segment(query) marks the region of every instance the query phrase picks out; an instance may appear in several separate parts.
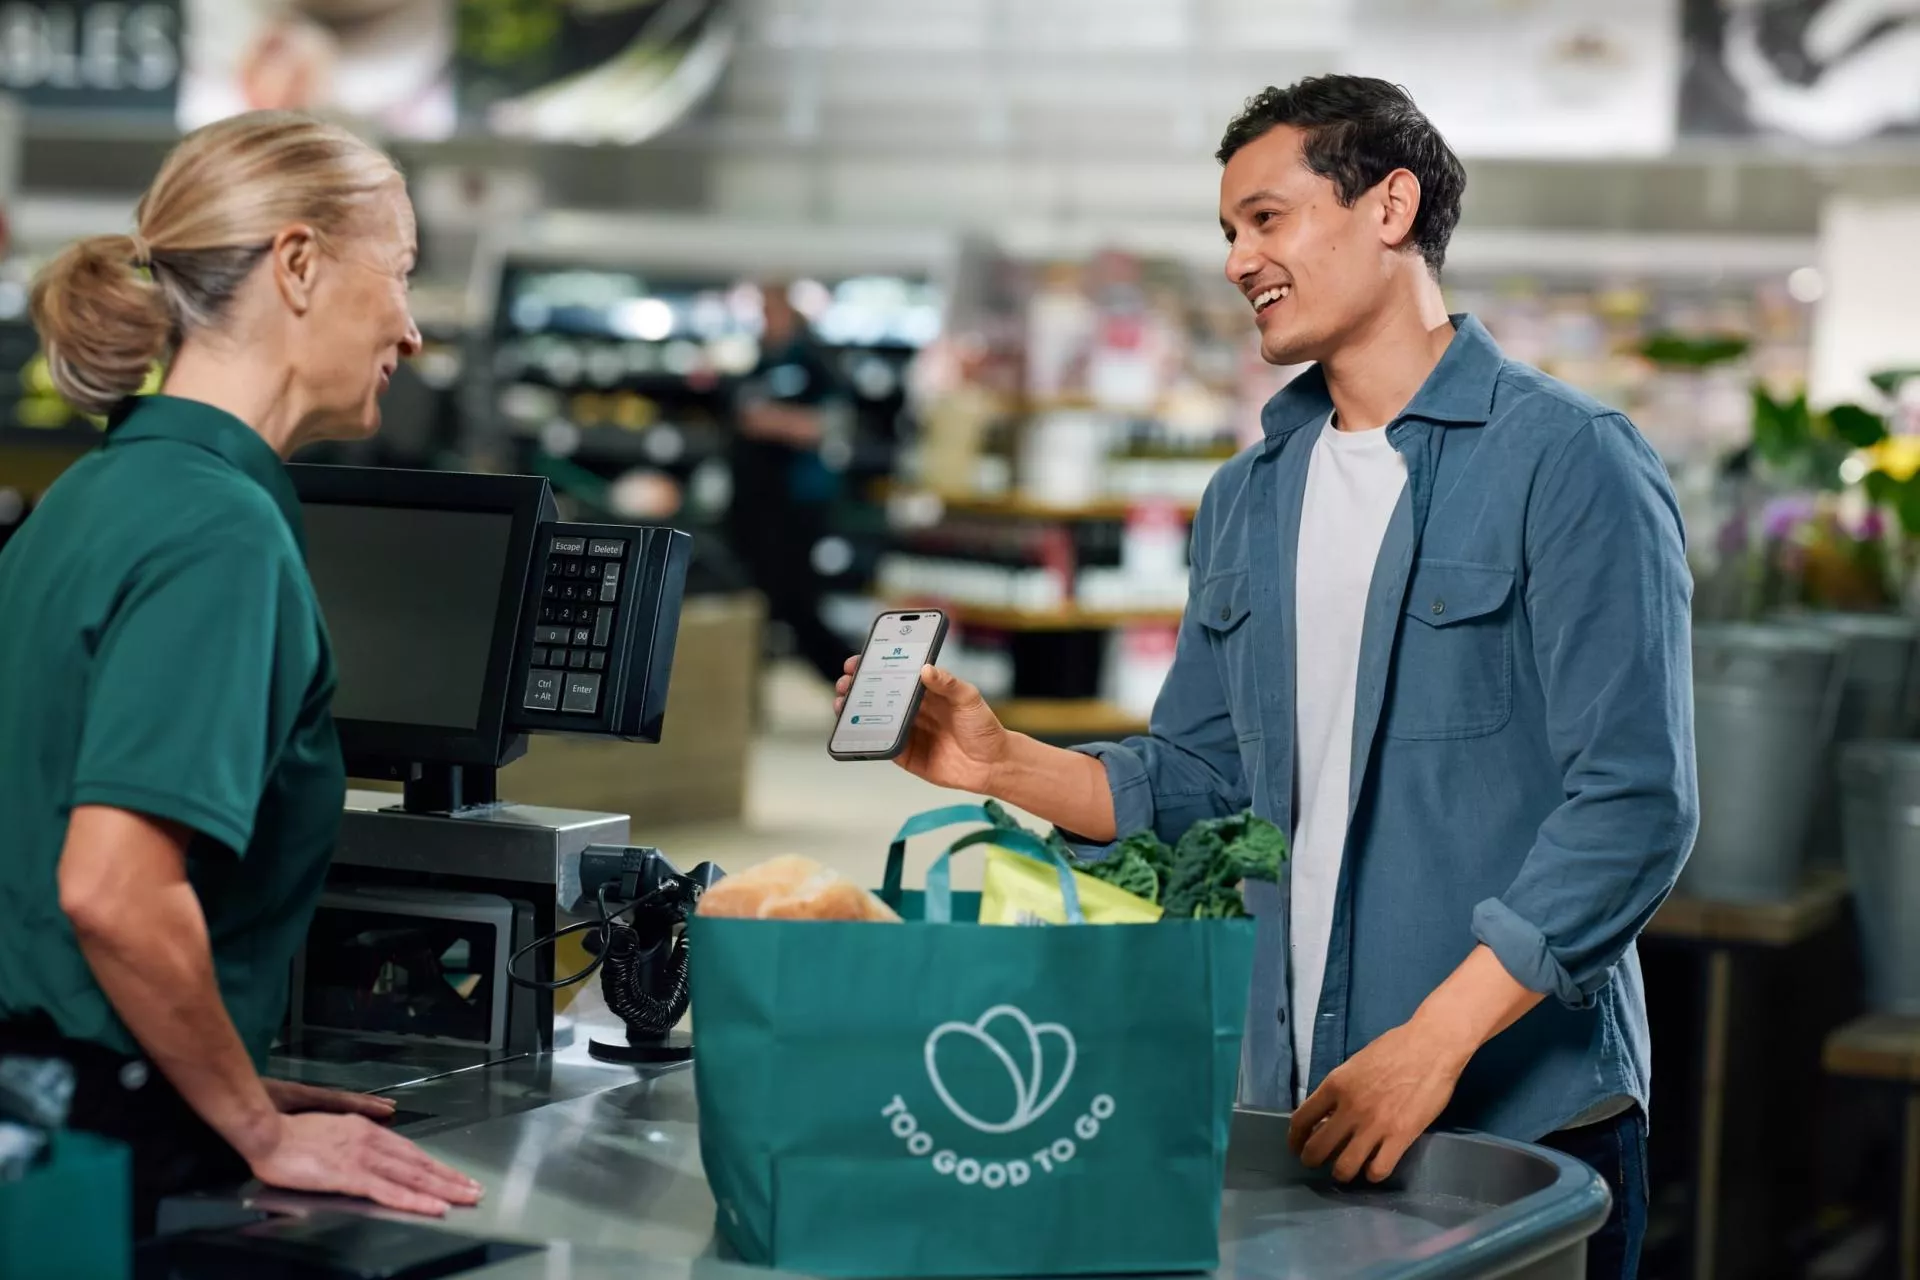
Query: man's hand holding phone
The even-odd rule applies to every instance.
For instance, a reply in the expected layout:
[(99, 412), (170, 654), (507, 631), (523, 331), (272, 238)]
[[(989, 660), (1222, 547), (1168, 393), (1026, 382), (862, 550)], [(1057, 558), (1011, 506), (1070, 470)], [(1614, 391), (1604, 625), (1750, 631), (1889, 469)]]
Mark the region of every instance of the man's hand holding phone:
[(850, 659), (836, 685), (835, 730), (828, 751), (842, 760), (890, 759), (908, 772), (938, 787), (994, 798), (1097, 843), (1116, 839), (1114, 806), (1104, 764), (1093, 756), (1050, 746), (1006, 729), (975, 687), (936, 666), (947, 623), (943, 612), (885, 613), (877, 619), (861, 656)]
[[(935, 785), (976, 794), (990, 794), (996, 768), (1007, 757), (1010, 735), (986, 703), (977, 688), (932, 665), (921, 668), (922, 700), (909, 730), (906, 747), (894, 760), (901, 768)], [(850, 658), (836, 687), (835, 714), (838, 719), (856, 680), (861, 659)]]

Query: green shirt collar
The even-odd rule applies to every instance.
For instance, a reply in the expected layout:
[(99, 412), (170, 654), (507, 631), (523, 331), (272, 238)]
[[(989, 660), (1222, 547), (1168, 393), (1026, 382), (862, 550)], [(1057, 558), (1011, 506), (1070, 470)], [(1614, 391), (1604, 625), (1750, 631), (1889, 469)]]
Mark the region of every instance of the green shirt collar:
[(215, 454), (259, 485), (274, 501), (304, 552), (301, 503), (281, 458), (258, 433), (234, 415), (203, 402), (159, 394), (125, 398), (108, 416), (108, 447), (148, 439), (172, 440), (194, 445)]

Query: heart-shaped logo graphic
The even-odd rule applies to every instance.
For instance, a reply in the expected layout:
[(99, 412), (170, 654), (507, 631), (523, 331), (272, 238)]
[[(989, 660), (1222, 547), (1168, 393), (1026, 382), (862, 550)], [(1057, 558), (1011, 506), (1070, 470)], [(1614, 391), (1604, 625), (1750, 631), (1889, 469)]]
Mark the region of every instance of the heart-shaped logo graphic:
[[(935, 1028), (925, 1043), (926, 1070), (932, 1087), (956, 1119), (981, 1133), (1002, 1134), (1017, 1132), (1043, 1116), (1058, 1099), (1072, 1077), (1077, 1057), (1077, 1046), (1071, 1033), (1058, 1023), (1034, 1023), (1022, 1010), (1008, 1004), (991, 1007), (975, 1023), (949, 1022)], [(985, 1121), (972, 1114), (957, 1101), (941, 1077), (937, 1051), (943, 1039), (953, 1035), (970, 1037), (991, 1052), (1007, 1070), (1018, 1102), (1014, 1114), (1004, 1122)], [(1008, 1048), (986, 1030), (996, 1020), (1005, 1018), (1014, 1021), (1029, 1052), (1029, 1063), (1024, 1071)], [(1047, 1073), (1047, 1062), (1042, 1040), (1055, 1037), (1064, 1049), (1057, 1062), (1058, 1076), (1043, 1095)]]

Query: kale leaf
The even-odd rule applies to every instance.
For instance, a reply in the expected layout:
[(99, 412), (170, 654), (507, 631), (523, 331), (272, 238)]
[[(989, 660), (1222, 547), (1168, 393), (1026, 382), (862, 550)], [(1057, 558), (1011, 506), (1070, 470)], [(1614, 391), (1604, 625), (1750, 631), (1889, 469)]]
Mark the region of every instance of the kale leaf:
[(1151, 902), (1158, 903), (1171, 863), (1172, 852), (1151, 830), (1133, 834), (1117, 845), (1103, 859), (1075, 861), (1076, 869)]
[[(1100, 858), (1083, 858), (1072, 851), (1057, 829), (1049, 831), (1044, 842), (1081, 872), (1162, 906), (1165, 918), (1234, 918), (1247, 916), (1240, 885), (1246, 880), (1276, 881), (1289, 852), (1288, 840), (1278, 826), (1249, 812), (1194, 823), (1172, 849), (1151, 830), (1132, 833)], [(991, 824), (1002, 829), (1025, 830), (1000, 803), (988, 800), (984, 805)]]
[(1274, 824), (1249, 812), (1194, 823), (1178, 844), (1162, 907), (1169, 918), (1233, 918), (1247, 915), (1239, 885), (1246, 879), (1277, 880), (1281, 861), (1289, 854), (1287, 838)]

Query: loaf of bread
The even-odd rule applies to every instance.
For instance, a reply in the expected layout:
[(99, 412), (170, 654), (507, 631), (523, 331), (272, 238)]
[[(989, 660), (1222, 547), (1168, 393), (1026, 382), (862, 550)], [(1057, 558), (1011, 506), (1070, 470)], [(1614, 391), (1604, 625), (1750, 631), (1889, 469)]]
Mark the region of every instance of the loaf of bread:
[(698, 915), (728, 918), (898, 922), (900, 917), (868, 890), (814, 860), (793, 855), (783, 855), (720, 880), (702, 894), (697, 910)]

